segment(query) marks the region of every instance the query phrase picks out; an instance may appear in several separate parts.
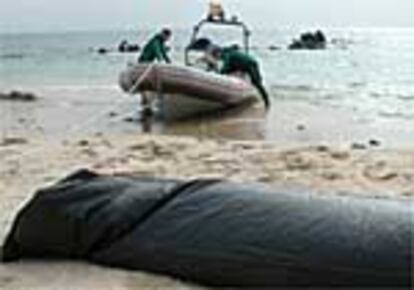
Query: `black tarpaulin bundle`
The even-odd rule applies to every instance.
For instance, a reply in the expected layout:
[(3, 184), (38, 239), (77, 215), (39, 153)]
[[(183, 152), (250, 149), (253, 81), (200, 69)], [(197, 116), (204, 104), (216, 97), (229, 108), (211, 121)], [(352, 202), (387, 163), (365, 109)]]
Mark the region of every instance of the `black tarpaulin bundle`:
[(81, 171), (38, 193), (18, 215), (3, 248), (3, 260), (9, 262), (24, 258), (61, 258), (81, 259), (104, 265), (165, 274), (181, 279), (211, 286), (269, 287), (276, 286), (367, 286), (371, 287), (412, 286), (411, 281), (413, 214), (412, 204), (407, 202), (313, 196), (305, 192), (295, 192), (281, 188), (271, 188), (254, 184), (242, 185), (219, 181), (199, 181), (185, 182), (170, 180), (160, 180), (123, 176), (102, 176), (86, 171)]

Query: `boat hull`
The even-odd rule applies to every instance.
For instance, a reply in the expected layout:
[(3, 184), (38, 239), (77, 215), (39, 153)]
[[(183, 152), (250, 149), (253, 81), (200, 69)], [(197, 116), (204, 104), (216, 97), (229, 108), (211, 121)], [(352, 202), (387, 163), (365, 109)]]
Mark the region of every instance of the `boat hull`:
[(256, 101), (259, 97), (258, 92), (249, 82), (234, 76), (225, 76), (210, 72), (206, 72), (198, 69), (183, 66), (160, 64), (139, 64), (128, 68), (126, 71), (121, 73), (119, 81), (120, 87), (126, 92), (132, 94), (144, 94), (151, 99), (156, 99), (163, 116), (167, 118), (180, 118), (198, 114), (205, 113)]

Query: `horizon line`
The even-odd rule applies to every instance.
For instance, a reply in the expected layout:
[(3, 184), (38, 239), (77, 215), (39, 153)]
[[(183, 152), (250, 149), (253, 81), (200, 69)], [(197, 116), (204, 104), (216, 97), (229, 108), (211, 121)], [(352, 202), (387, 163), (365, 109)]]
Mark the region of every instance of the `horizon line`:
[[(122, 28), (118, 27), (106, 28), (87, 28), (83, 29), (79, 28), (72, 28), (57, 30), (49, 30), (45, 29), (33, 30), (3, 30), (5, 31), (0, 30), (0, 35), (32, 34), (48, 34), (81, 33), (97, 33), (120, 32), (146, 31), (157, 30), (157, 28), (162, 27), (161, 24), (159, 27), (155, 27), (143, 26), (134, 28), (132, 27)], [(410, 26), (347, 26), (325, 25), (277, 25), (264, 27), (260, 25), (250, 26), (251, 29), (260, 30), (282, 30), (305, 29), (315, 29), (340, 30), (370, 30), (374, 31), (383, 30), (414, 30), (414, 27)], [(193, 26), (187, 27), (184, 25), (179, 25), (171, 27), (174, 29), (181, 30), (192, 30)]]

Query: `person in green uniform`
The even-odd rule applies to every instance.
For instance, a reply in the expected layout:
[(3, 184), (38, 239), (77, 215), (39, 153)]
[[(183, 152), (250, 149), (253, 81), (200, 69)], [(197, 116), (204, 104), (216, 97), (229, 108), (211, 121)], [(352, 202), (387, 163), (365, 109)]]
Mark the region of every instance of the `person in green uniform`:
[(155, 61), (159, 61), (160, 62), (164, 61), (167, 63), (172, 63), (168, 56), (167, 49), (165, 43), (170, 39), (172, 35), (172, 31), (168, 28), (164, 28), (161, 32), (152, 37), (144, 47), (140, 56), (138, 60), (139, 63), (151, 63)]
[[(167, 49), (165, 43), (170, 39), (172, 35), (172, 31), (168, 28), (164, 28), (161, 32), (152, 37), (144, 47), (141, 54), (138, 59), (138, 63), (152, 63), (156, 61), (161, 62), (172, 63), (168, 56)], [(151, 96), (144, 92), (142, 95), (141, 101), (142, 113), (145, 118), (143, 119), (145, 120), (152, 116), (153, 112)]]
[(258, 90), (261, 95), (266, 108), (269, 109), (270, 105), (269, 95), (264, 87), (263, 82), (262, 76), (260, 72), (259, 62), (250, 55), (241, 51), (235, 47), (223, 48), (215, 47), (211, 49), (213, 57), (222, 61), (223, 63), (221, 69), (218, 71), (223, 74), (229, 74), (237, 72), (241, 72), (247, 74), (250, 78), (252, 83)]

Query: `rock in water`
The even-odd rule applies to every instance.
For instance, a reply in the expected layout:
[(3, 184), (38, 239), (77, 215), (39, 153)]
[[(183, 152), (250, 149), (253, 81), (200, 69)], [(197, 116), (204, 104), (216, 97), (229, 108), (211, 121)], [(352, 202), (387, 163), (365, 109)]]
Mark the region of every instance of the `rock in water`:
[(16, 101), (29, 102), (37, 101), (38, 97), (32, 93), (28, 92), (12, 91), (8, 93), (0, 93), (0, 100)]

